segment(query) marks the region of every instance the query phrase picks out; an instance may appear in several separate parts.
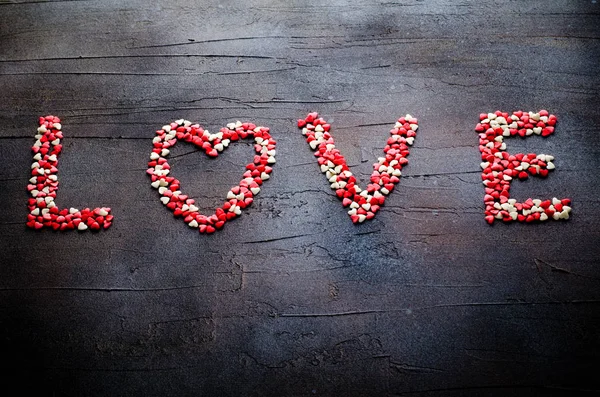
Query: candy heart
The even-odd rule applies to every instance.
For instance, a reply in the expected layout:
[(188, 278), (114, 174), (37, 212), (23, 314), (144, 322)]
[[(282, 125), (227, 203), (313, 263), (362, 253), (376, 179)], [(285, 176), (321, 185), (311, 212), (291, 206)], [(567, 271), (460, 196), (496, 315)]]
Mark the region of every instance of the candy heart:
[[(223, 227), (226, 221), (241, 215), (243, 209), (250, 205), (253, 201), (252, 197), (260, 192), (260, 186), (264, 181), (269, 179), (272, 168), (266, 165), (275, 163), (275, 148), (276, 144), (266, 127), (259, 127), (251, 123), (230, 123), (215, 134), (210, 134), (197, 124), (181, 119), (162, 127), (153, 140), (154, 151), (160, 152), (160, 158), (154, 159), (152, 154), (147, 173), (151, 176), (151, 187), (158, 187), (159, 193), (163, 195), (160, 199), (177, 216), (182, 215), (189, 227), (198, 228), (200, 233), (212, 233)], [(181, 194), (179, 181), (168, 176), (171, 167), (166, 159), (170, 153), (169, 149), (179, 140), (190, 142), (202, 150), (207, 156), (216, 158), (233, 142), (249, 137), (254, 139), (256, 155), (251, 163), (246, 166), (240, 183), (228, 191), (224, 204), (211, 215), (206, 216), (199, 213), (199, 208), (193, 205), (194, 201)], [(177, 132), (169, 134), (173, 130)]]

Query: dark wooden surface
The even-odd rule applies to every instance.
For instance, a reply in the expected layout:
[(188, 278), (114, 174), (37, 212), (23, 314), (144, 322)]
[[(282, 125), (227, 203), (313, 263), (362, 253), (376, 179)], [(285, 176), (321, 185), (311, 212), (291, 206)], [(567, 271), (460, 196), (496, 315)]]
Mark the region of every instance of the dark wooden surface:
[[(582, 0), (463, 1), (423, 0), (389, 1), (189, 1), (0, 1), (0, 207), (0, 358), (5, 385), (15, 383), (22, 390), (44, 390), (37, 395), (96, 396), (503, 396), (588, 395), (600, 391), (598, 375), (589, 375), (600, 359), (599, 181), (600, 133), (600, 4)], [(155, 129), (179, 117), (199, 122), (211, 131), (239, 118), (270, 127), (279, 147), (274, 173), (250, 209), (215, 235), (202, 237), (177, 220), (161, 205), (144, 172)], [(569, 221), (532, 225), (488, 225), (484, 222), (477, 136), (473, 129), (481, 112), (546, 109), (559, 116), (558, 130), (551, 138), (508, 139), (509, 152), (531, 151), (556, 155), (556, 170), (546, 179), (513, 184), (513, 197), (572, 197), (574, 214)], [(327, 185), (294, 121), (314, 109), (333, 122), (333, 134), (355, 173), (365, 182), (396, 117), (409, 113), (419, 118), (421, 127), (400, 183), (374, 221), (354, 227)], [(63, 119), (65, 148), (60, 160), (59, 206), (111, 206), (116, 219), (111, 229), (97, 234), (37, 232), (25, 228), (28, 173), (38, 115), (55, 114)], [(205, 210), (218, 205), (254, 152), (248, 144), (237, 144), (213, 161), (186, 143), (179, 143), (172, 154), (173, 172)]]

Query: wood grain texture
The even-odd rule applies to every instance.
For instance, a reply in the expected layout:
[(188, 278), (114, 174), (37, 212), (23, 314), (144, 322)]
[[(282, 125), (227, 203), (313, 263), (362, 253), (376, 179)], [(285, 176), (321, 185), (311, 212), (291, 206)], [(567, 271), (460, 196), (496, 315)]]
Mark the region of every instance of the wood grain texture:
[[(594, 1), (548, 0), (449, 2), (438, 0), (374, 1), (255, 0), (243, 1), (0, 1), (0, 183), (0, 329), (2, 376), (22, 390), (42, 390), (38, 395), (93, 396), (509, 396), (586, 395), (600, 392), (598, 377), (588, 375), (600, 358), (599, 219), (600, 93), (600, 5)], [(275, 171), (253, 205), (216, 235), (200, 236), (171, 215), (161, 204), (144, 171), (155, 129), (178, 117), (196, 121), (212, 131), (237, 118), (268, 126), (278, 143)], [(512, 184), (513, 197), (572, 197), (573, 219), (539, 225), (488, 225), (484, 222), (477, 136), (473, 130), (480, 112), (544, 109), (558, 115), (559, 124), (553, 137), (506, 140), (510, 152), (528, 151), (555, 154), (557, 169), (548, 178)], [(315, 109), (332, 122), (335, 141), (356, 174), (365, 182), (396, 118), (409, 112), (419, 118), (420, 129), (401, 181), (374, 220), (355, 227), (327, 185), (294, 121)], [(116, 219), (110, 230), (98, 234), (37, 232), (26, 229), (26, 188), (38, 115), (55, 114), (63, 119), (65, 149), (60, 158), (59, 206), (111, 206)], [(171, 153), (173, 172), (205, 210), (216, 207), (254, 153), (248, 144), (235, 144), (214, 161), (183, 142)]]

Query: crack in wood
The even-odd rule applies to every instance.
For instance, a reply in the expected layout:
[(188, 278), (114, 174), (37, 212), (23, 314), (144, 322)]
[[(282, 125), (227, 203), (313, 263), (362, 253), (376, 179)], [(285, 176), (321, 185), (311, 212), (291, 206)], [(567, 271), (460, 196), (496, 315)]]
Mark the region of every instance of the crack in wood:
[(29, 0), (21, 1), (7, 0), (3, 0), (5, 1), (0, 1), (0, 6), (13, 5), (25, 5), (29, 4), (50, 3), (55, 3), (76, 2), (85, 2), (90, 0)]
[(182, 42), (169, 44), (165, 44), (149, 45), (142, 46), (126, 47), (129, 49), (139, 49), (158, 48), (173, 47), (182, 46), (186, 46), (210, 43), (216, 43), (236, 41), (256, 40), (275, 39), (288, 39), (292, 37), (287, 36), (283, 36), (276, 35), (272, 36), (253, 36), (230, 38), (212, 39), (202, 40), (188, 39), (188, 42)]
[(0, 287), (0, 292), (15, 292), (38, 291), (78, 291), (101, 292), (155, 292), (172, 291), (203, 288), (207, 286), (203, 285), (185, 285), (183, 286), (148, 288), (130, 288), (108, 287)]
[(243, 241), (238, 242), (238, 244), (254, 244), (267, 243), (279, 241), (284, 240), (292, 239), (309, 236), (314, 236), (314, 232), (309, 234), (301, 234), (297, 235), (280, 237), (276, 238), (270, 238), (257, 240)]
[(600, 278), (595, 277), (586, 275), (576, 272), (563, 268), (553, 265), (543, 260), (534, 257), (534, 262), (536, 265), (538, 270), (541, 271), (542, 265), (546, 266), (550, 268), (552, 272), (554, 272), (571, 275), (584, 278), (595, 280), (600, 280)]
[(526, 302), (473, 302), (450, 304), (443, 304), (411, 308), (385, 309), (378, 309), (358, 310), (341, 312), (305, 313), (279, 313), (276, 317), (340, 317), (361, 315), (370, 314), (397, 313), (405, 312), (406, 313), (411, 313), (415, 311), (428, 310), (432, 309), (445, 308), (476, 307), (496, 307), (509, 306), (562, 305), (573, 305), (600, 304), (600, 300), (569, 300), (567, 301)]
[(269, 56), (253, 55), (212, 54), (142, 54), (134, 55), (131, 54), (127, 55), (85, 55), (66, 57), (29, 58), (19, 59), (0, 59), (0, 63), (16, 63), (31, 62), (54, 61), (70, 61), (89, 60), (112, 59), (133, 59), (156, 58), (221, 58), (244, 59), (261, 59), (282, 60), (283, 58)]

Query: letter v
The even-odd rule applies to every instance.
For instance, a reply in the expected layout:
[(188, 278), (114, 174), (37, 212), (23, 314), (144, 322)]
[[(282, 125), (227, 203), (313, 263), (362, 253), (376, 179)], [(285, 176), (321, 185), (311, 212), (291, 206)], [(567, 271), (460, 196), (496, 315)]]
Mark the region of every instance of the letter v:
[(307, 137), (307, 141), (318, 160), (321, 171), (325, 174), (330, 186), (341, 200), (344, 207), (350, 207), (349, 214), (353, 223), (360, 223), (368, 219), (372, 219), (385, 201), (386, 197), (393, 189), (400, 179), (402, 167), (408, 163), (409, 148), (413, 143), (418, 127), (418, 120), (409, 115), (398, 119), (383, 150), (385, 157), (380, 157), (373, 166), (374, 170), (371, 175), (370, 182), (365, 190), (361, 189), (357, 184), (356, 179), (350, 171), (345, 159), (338, 149), (336, 149), (334, 140), (330, 133), (331, 126), (318, 116), (317, 112), (312, 112), (304, 119), (298, 120), (298, 126)]

